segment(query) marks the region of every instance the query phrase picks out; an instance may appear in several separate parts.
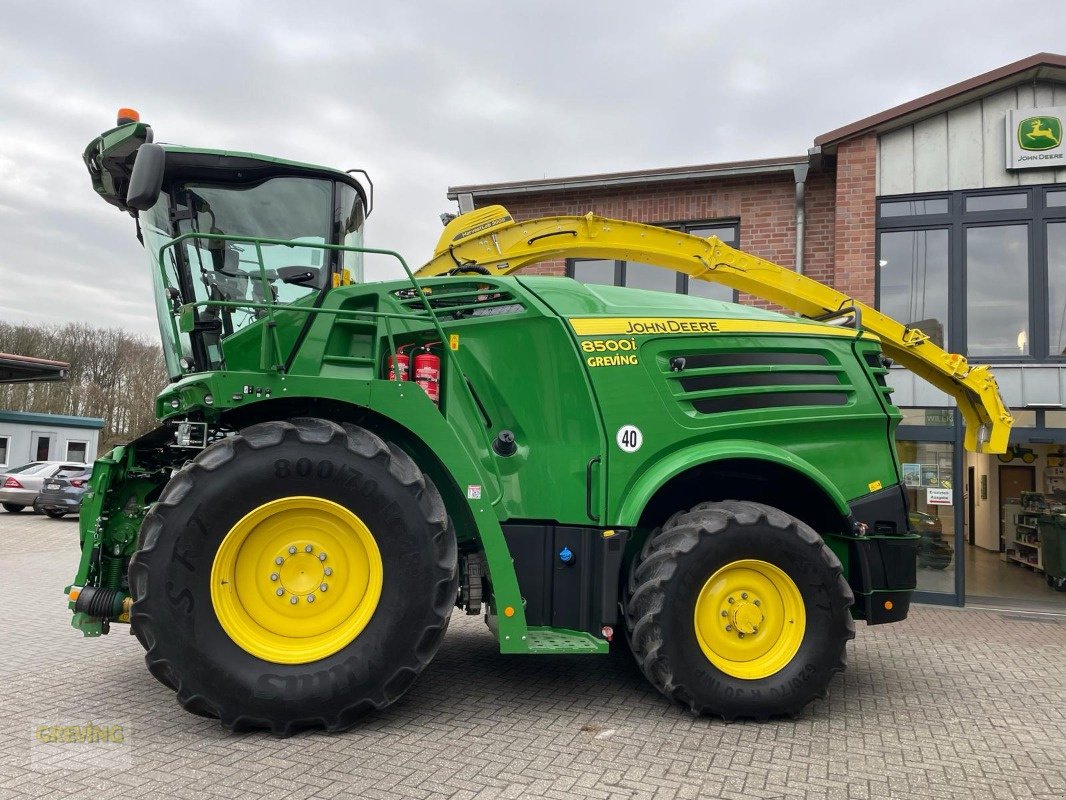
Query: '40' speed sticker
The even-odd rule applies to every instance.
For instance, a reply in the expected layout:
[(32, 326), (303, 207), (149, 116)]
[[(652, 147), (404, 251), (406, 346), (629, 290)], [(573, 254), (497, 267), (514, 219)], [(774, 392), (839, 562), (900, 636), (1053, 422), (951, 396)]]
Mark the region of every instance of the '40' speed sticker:
[(625, 452), (631, 453), (639, 450), (643, 442), (643, 435), (639, 428), (633, 425), (624, 425), (618, 431), (616, 437), (616, 441), (619, 448)]

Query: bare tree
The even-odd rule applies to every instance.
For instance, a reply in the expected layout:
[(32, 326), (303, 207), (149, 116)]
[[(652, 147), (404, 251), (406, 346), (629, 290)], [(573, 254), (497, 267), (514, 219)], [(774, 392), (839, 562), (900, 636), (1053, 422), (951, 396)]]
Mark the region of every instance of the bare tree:
[(134, 439), (155, 426), (154, 399), (167, 383), (161, 347), (148, 339), (117, 328), (98, 328), (82, 323), (70, 323), (62, 326), (34, 325), (16, 325), (0, 322), (0, 351), (67, 362), (70, 368), (67, 381), (0, 385), (0, 408), (13, 410), (104, 418), (104, 427), (101, 437), (101, 452), (115, 445)]

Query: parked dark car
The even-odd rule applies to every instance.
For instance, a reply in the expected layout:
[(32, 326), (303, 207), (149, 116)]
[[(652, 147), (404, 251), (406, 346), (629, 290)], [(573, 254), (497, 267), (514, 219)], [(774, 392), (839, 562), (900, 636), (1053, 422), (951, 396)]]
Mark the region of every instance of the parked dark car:
[(42, 489), (34, 502), (34, 509), (52, 518), (60, 518), (69, 513), (78, 514), (83, 496), (88, 488), (91, 475), (91, 467), (79, 466), (69, 466), (62, 468), (52, 476), (45, 479)]
[(89, 470), (92, 466), (82, 463), (51, 461), (36, 461), (13, 468), (0, 470), (0, 504), (7, 512), (16, 513), (22, 511), (25, 507), (33, 505), (38, 494), (43, 488), (45, 480), (51, 478), (62, 469), (74, 469)]

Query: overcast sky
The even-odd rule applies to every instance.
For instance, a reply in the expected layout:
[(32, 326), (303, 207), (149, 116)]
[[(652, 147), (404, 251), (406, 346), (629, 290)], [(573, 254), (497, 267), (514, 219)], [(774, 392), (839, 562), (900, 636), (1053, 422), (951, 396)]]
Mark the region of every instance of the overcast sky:
[(4, 0), (0, 40), (0, 320), (115, 324), (156, 337), (147, 266), (129, 218), (95, 197), (80, 157), (87, 142), (113, 124), (117, 107), (132, 106), (154, 127), (157, 141), (264, 153), (343, 168), (365, 167), (376, 182), (376, 207), (368, 223), (368, 244), (399, 249), (414, 266), (428, 259), (441, 228), (439, 213), (456, 210), (444, 194), (450, 185), (703, 163), (805, 153), (815, 135), (1040, 51), (1063, 52), (1066, 8), (1054, 3), (1029, 11), (1015, 2), (704, 2), (338, 2), (205, 2), (108, 4)]

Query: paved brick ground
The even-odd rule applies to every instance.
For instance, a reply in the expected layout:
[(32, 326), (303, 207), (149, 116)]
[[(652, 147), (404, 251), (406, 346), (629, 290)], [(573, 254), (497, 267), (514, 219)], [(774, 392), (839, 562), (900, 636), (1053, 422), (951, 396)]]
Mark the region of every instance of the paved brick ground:
[[(0, 513), (0, 642), (0, 797), (42, 797), (303, 798), (515, 798), (1063, 798), (1066, 791), (1066, 618), (920, 607), (905, 624), (860, 630), (850, 650), (848, 671), (833, 684), (830, 698), (793, 722), (727, 724), (692, 717), (651, 692), (625, 652), (599, 658), (501, 657), (480, 620), (456, 616), (438, 658), (399, 704), (343, 735), (304, 734), (286, 740), (224, 733), (215, 722), (186, 714), (143, 667), (141, 647), (123, 632), (87, 641), (70, 627), (60, 590), (75, 570), (76, 522)], [(43, 752), (32, 740), (39, 725), (84, 724), (124, 723), (126, 763), (109, 753), (89, 768), (71, 769), (87, 746), (70, 744)]]

